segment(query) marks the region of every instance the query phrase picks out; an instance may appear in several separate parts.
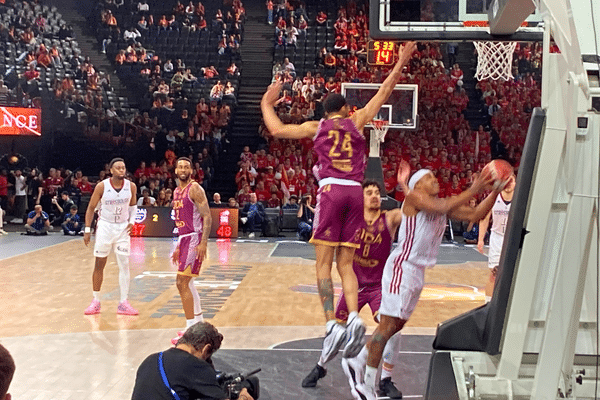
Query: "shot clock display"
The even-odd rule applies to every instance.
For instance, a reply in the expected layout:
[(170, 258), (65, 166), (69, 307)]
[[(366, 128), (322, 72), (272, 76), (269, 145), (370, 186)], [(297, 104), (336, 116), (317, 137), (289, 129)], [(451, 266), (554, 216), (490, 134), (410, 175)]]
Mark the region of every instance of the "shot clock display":
[(394, 65), (395, 61), (396, 43), (392, 41), (386, 41), (376, 40), (374, 41), (369, 41), (367, 49), (367, 60), (368, 64), (373, 65), (386, 66), (390, 66)]
[[(150, 237), (170, 237), (177, 236), (177, 232), (174, 221), (173, 210), (169, 207), (138, 207), (135, 224), (132, 230), (132, 236)], [(209, 237), (214, 238), (238, 238), (238, 209), (220, 208), (210, 208), (212, 223)]]

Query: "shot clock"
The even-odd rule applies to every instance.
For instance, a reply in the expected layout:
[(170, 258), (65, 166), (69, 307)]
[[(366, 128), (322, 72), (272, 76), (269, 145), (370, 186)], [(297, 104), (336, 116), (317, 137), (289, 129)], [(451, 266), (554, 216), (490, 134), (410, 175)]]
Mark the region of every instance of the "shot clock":
[(373, 40), (368, 42), (367, 53), (367, 60), (368, 64), (372, 65), (383, 66), (393, 66), (396, 60), (395, 56), (397, 49), (397, 44), (393, 41)]

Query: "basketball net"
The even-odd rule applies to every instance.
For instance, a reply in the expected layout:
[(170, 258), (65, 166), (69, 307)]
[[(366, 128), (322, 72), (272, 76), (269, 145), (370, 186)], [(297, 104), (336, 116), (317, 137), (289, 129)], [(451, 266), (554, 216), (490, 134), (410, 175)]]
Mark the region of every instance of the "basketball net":
[(477, 67), (475, 78), (480, 81), (488, 79), (497, 80), (501, 79), (507, 81), (513, 78), (512, 71), (512, 64), (514, 52), (517, 42), (474, 41), (474, 44), (478, 54)]
[(379, 157), (380, 143), (384, 143), (385, 136), (389, 128), (389, 121), (385, 120), (375, 120), (375, 119), (371, 121), (372, 126), (370, 142), (370, 148), (369, 157)]

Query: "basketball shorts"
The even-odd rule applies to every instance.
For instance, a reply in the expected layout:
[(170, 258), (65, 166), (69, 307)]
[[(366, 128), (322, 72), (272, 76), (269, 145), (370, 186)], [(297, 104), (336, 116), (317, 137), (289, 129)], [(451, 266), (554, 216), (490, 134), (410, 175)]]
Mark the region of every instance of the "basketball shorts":
[(196, 232), (179, 236), (178, 240), (179, 256), (177, 264), (178, 268), (178, 274), (187, 276), (198, 277), (202, 261), (198, 259), (196, 249), (201, 240), (202, 233)]
[[(381, 285), (373, 285), (359, 288), (358, 295), (358, 306), (359, 312), (366, 305), (368, 304), (371, 310), (375, 322), (379, 322), (378, 314), (382, 298), (381, 293)], [(340, 321), (346, 321), (349, 313), (344, 294), (342, 293), (337, 303), (335, 317)]]
[(343, 246), (356, 248), (360, 248), (360, 228), (364, 221), (363, 198), (363, 191), (360, 185), (353, 186), (349, 185), (327, 184), (318, 189), (317, 196), (317, 202), (313, 224), (313, 235), (310, 242), (314, 244), (320, 244), (330, 246)]
[(396, 266), (396, 260), (400, 255), (392, 253), (386, 263), (382, 279), (382, 299), (379, 314), (402, 319), (408, 320), (416, 307), (422, 290), (424, 285), (424, 274), (425, 268), (413, 266), (405, 261)]
[(128, 222), (120, 223), (115, 223), (99, 220), (96, 227), (96, 236), (94, 248), (94, 257), (107, 257), (112, 249), (116, 253), (127, 256), (130, 254), (130, 236), (127, 230)]

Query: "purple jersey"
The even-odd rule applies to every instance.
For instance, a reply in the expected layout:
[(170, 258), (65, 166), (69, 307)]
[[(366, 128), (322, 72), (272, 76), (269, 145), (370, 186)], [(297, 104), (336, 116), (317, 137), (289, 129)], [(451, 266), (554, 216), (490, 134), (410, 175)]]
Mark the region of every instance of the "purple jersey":
[(321, 120), (316, 134), (314, 138), (314, 149), (318, 156), (316, 177), (320, 180), (326, 178), (334, 178), (350, 180), (362, 183), (364, 179), (364, 172), (366, 165), (366, 142), (365, 138), (358, 130), (350, 118), (339, 118), (325, 119)]
[(173, 195), (172, 207), (174, 212), (175, 224), (178, 229), (179, 236), (196, 232), (198, 233), (202, 233), (203, 223), (202, 218), (194, 202), (190, 199), (189, 194), (193, 182), (191, 182), (183, 188), (179, 187), (176, 188)]
[(359, 288), (368, 286), (381, 284), (383, 271), (386, 261), (390, 253), (392, 244), (393, 238), (389, 231), (386, 220), (385, 211), (370, 225), (364, 223), (360, 230), (360, 248), (355, 251), (353, 263), (353, 269), (357, 277)]

